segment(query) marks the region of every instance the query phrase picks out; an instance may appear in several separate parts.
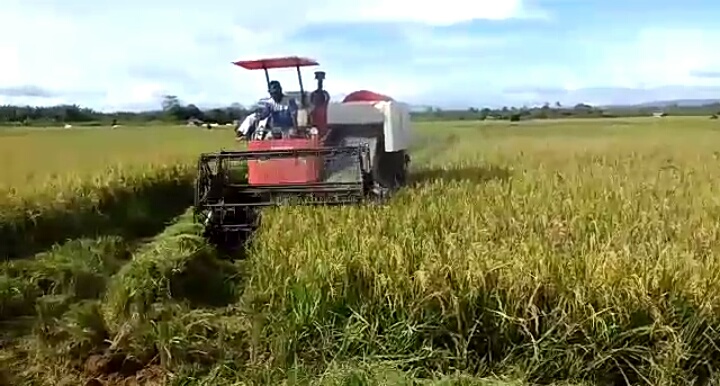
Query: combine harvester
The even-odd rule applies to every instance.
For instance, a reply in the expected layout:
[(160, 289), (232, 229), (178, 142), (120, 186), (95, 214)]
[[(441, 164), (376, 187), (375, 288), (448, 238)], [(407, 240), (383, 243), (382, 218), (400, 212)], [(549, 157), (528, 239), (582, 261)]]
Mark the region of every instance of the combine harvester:
[(330, 96), (323, 88), (325, 73), (320, 71), (314, 73), (318, 88), (308, 95), (304, 89), (300, 67), (319, 65), (315, 60), (298, 57), (282, 57), (239, 62), (233, 64), (249, 70), (264, 70), (266, 81), (270, 85), (268, 69), (293, 68), (297, 70), (299, 86), (299, 109), (293, 137), (287, 138), (248, 141), (248, 149), (244, 151), (226, 151), (202, 154), (199, 158), (195, 200), (196, 221), (205, 223), (205, 236), (214, 244), (222, 248), (233, 248), (242, 244), (259, 224), (260, 208), (270, 206), (288, 204), (313, 205), (340, 205), (382, 199), (406, 184), (410, 159), (406, 151), (410, 140), (411, 124), (408, 106), (386, 96), (363, 90), (349, 94), (342, 102), (330, 102)]

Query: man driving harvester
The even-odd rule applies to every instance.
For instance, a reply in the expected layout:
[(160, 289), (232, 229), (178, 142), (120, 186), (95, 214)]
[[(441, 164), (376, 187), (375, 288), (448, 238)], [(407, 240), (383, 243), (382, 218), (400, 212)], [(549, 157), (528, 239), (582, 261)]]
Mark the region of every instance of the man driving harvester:
[(291, 136), (296, 127), (298, 107), (297, 102), (294, 98), (288, 97), (283, 93), (282, 87), (279, 81), (273, 80), (268, 83), (268, 91), (271, 97), (261, 99), (258, 103), (258, 109), (252, 114), (248, 115), (238, 128), (237, 133), (237, 140), (248, 140), (253, 139), (258, 140), (286, 138)]

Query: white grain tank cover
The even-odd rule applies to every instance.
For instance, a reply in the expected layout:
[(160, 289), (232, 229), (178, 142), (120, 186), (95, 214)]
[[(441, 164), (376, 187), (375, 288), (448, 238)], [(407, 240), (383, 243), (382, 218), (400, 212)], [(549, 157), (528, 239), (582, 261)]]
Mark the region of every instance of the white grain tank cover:
[(374, 103), (374, 107), (382, 112), (385, 118), (384, 127), (384, 132), (385, 152), (391, 152), (405, 150), (408, 148), (411, 137), (411, 123), (409, 111), (407, 104), (391, 101), (382, 101)]
[(374, 106), (375, 102), (354, 102), (332, 103), (328, 104), (327, 119), (329, 125), (351, 125), (384, 124), (385, 120), (385, 116), (383, 111)]
[(407, 149), (411, 139), (410, 137), (412, 129), (408, 105), (403, 103), (392, 101), (382, 101), (374, 102), (358, 101), (354, 102), (332, 103), (328, 104), (328, 125), (358, 125), (379, 124), (383, 124), (383, 133), (386, 152), (393, 152)]

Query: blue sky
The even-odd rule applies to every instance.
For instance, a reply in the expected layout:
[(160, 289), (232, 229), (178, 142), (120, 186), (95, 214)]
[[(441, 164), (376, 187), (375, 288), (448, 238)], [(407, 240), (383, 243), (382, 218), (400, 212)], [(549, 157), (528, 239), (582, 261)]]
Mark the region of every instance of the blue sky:
[[(163, 94), (177, 95), (184, 101), (206, 107), (234, 103), (250, 104), (265, 92), (263, 73), (243, 70), (230, 64), (234, 60), (279, 55), (302, 55), (316, 58), (327, 73), (326, 86), (335, 97), (363, 88), (385, 93), (410, 103), (453, 107), (518, 105), (548, 102), (605, 104), (642, 102), (661, 99), (720, 98), (720, 2), (709, 0), (446, 0), (442, 1), (324, 0), (247, 2), (224, 0), (106, 0), (3, 0), (3, 21), (0, 25), (0, 103), (43, 105), (69, 102), (104, 110), (157, 108)], [(273, 76), (283, 82), (286, 90), (296, 89), (292, 70), (282, 70)], [(312, 70), (306, 71), (306, 79), (312, 80)]]

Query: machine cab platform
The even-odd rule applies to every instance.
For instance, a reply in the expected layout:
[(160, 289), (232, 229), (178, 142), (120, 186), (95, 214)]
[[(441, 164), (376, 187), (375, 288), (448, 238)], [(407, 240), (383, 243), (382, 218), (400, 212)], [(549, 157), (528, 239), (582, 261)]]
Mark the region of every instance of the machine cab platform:
[[(249, 139), (248, 144), (248, 150), (255, 152), (301, 149), (317, 149), (322, 147), (322, 139), (326, 126), (326, 116), (325, 111), (329, 100), (329, 96), (319, 103), (316, 95), (313, 99), (314, 104), (310, 102), (304, 88), (302, 74), (300, 68), (320, 65), (317, 61), (313, 59), (295, 56), (269, 58), (232, 62), (237, 66), (249, 70), (263, 70), (268, 88), (271, 83), (268, 69), (296, 68), (300, 92), (299, 110), (295, 119), (292, 137), (288, 137), (266, 140), (257, 140)], [(322, 171), (322, 161), (318, 156), (310, 155), (302, 157), (290, 157), (288, 152), (288, 157), (269, 160), (247, 160), (249, 185), (287, 185), (320, 182)], [(313, 94), (327, 94), (322, 88), (323, 72), (317, 72), (318, 88)]]

